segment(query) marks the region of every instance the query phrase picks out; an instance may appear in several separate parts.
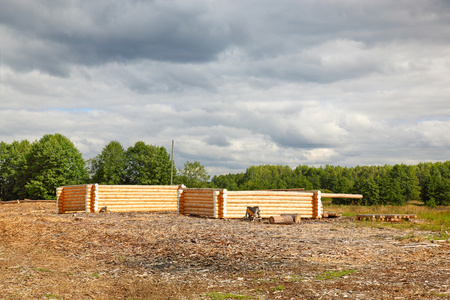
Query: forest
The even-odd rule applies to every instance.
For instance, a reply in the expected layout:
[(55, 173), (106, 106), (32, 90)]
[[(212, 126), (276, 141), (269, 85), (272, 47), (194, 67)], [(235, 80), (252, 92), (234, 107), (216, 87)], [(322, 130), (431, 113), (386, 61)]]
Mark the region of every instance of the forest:
[(41, 139), (33, 142), (25, 140), (10, 143), (0, 142), (0, 197), (2, 201), (27, 198), (34, 199), (55, 199), (55, 189), (60, 186), (89, 183), (110, 184), (161, 185), (170, 184), (173, 174), (172, 184), (184, 184), (188, 187), (218, 187), (230, 190), (255, 190), (300, 188), (338, 193), (355, 193), (363, 195), (363, 199), (333, 199), (334, 204), (387, 205), (402, 205), (411, 200), (419, 200), (428, 206), (450, 205), (450, 161), (440, 162), (426, 162), (415, 165), (395, 164), (397, 165), (343, 167), (335, 166), (310, 167), (306, 165), (300, 165), (293, 169), (289, 166), (275, 165), (249, 166), (245, 172), (215, 176), (211, 180), (203, 165), (197, 161), (191, 162), (187, 161), (181, 169), (172, 166), (170, 156), (164, 147), (146, 144), (141, 141), (126, 149), (117, 141), (112, 141), (104, 147), (101, 153), (89, 160), (84, 160), (81, 153), (67, 137), (57, 133), (44, 135)]

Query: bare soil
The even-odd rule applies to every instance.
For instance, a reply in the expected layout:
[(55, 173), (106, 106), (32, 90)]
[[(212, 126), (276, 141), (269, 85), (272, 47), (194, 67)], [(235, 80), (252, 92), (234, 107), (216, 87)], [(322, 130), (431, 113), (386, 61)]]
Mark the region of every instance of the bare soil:
[(166, 213), (140, 213), (56, 214), (55, 203), (22, 203), (11, 205), (0, 205), (0, 299), (213, 299), (222, 293), (245, 296), (258, 299), (450, 299), (450, 244), (426, 240), (430, 232), (364, 227), (351, 218), (303, 220), (301, 224), (287, 225), (276, 225), (238, 220), (218, 220)]

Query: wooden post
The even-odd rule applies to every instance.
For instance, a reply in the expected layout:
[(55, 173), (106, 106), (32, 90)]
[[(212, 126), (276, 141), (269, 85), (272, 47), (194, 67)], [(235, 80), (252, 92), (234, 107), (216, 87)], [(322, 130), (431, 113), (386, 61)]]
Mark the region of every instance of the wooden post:
[(91, 210), (87, 210), (89, 209), (88, 207), (89, 191), (89, 184), (86, 184), (86, 188), (85, 201), (85, 213), (87, 213)]
[(217, 210), (216, 212), (218, 205), (218, 198), (219, 192), (217, 191), (213, 191), (213, 217), (216, 218), (217, 218)]
[(57, 214), (64, 213), (63, 209), (62, 211), (63, 203), (63, 196), (62, 198), (63, 192), (63, 187), (58, 187), (56, 190), (57, 201), (56, 204), (57, 210)]
[(313, 218), (321, 218), (322, 216), (322, 210), (321, 195), (321, 191), (319, 190), (317, 191), (315, 191), (313, 197)]
[(227, 212), (227, 189), (223, 189), (222, 191), (223, 203), (223, 218), (226, 218)]
[(94, 212), (97, 212), (98, 210), (99, 194), (99, 186), (96, 182), (96, 184), (94, 184), (94, 190), (95, 188), (94, 195)]
[(177, 213), (180, 214), (184, 214), (184, 207), (183, 194), (183, 190), (185, 187), (184, 185), (180, 185), (177, 191)]

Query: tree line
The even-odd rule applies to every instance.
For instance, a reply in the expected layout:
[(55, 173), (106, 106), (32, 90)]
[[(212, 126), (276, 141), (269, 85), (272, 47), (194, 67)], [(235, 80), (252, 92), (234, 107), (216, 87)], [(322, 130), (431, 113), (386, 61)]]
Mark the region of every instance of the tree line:
[(327, 165), (318, 168), (301, 165), (293, 169), (288, 166), (272, 165), (251, 166), (243, 173), (214, 176), (211, 183), (212, 186), (224, 188), (231, 190), (255, 190), (301, 188), (308, 190), (323, 190), (335, 193), (354, 193), (363, 195), (363, 199), (333, 199), (334, 204), (388, 205), (403, 205), (409, 200), (422, 200), (427, 206), (450, 205), (450, 161), (432, 163), (422, 163), (415, 165), (395, 164), (397, 165), (344, 167)]
[(32, 142), (26, 140), (10, 143), (0, 142), (0, 199), (7, 200), (30, 198), (35, 199), (55, 199), (55, 189), (60, 186), (90, 183), (108, 184), (157, 185), (168, 185), (173, 174), (172, 184), (183, 184), (191, 188), (206, 187), (225, 188), (229, 190), (255, 190), (301, 188), (308, 190), (320, 190), (338, 193), (355, 193), (364, 195), (363, 199), (333, 199), (333, 203), (340, 204), (383, 205), (389, 204), (400, 205), (404, 204), (409, 200), (421, 200), (428, 206), (450, 205), (450, 161), (413, 165), (395, 164), (397, 165), (344, 167), (338, 166), (311, 167), (304, 165), (300, 165), (293, 169), (289, 166), (273, 165), (250, 166), (245, 172), (215, 176), (211, 180), (204, 167), (197, 161), (191, 162), (187, 161), (182, 169), (172, 167), (170, 155), (164, 147), (152, 145), (139, 141), (126, 149), (117, 141), (112, 141), (103, 148), (101, 153), (89, 160), (84, 160), (80, 152), (68, 138), (58, 133), (45, 135), (39, 140)]
[(171, 175), (173, 184), (183, 183), (195, 187), (206, 187), (209, 178), (203, 166), (198, 162), (186, 162), (183, 169), (177, 169), (172, 165), (170, 156), (164, 147), (146, 144), (141, 141), (126, 149), (117, 141), (113, 141), (106, 145), (100, 154), (89, 160), (84, 160), (81, 153), (67, 137), (57, 133), (44, 135), (41, 139), (31, 143), (27, 140), (15, 141), (10, 144), (0, 141), (0, 200), (8, 200), (29, 198), (34, 199), (55, 199), (56, 188), (61, 186), (94, 183), (115, 185), (120, 184), (143, 185), (167, 185), (171, 183)]

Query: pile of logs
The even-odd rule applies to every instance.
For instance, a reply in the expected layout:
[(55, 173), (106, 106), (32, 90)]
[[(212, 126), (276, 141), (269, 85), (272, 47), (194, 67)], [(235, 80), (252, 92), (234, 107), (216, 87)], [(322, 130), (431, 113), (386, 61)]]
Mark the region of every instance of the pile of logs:
[(417, 218), (417, 215), (413, 214), (358, 214), (356, 220), (378, 221), (399, 222), (403, 220), (408, 221), (410, 221), (410, 219)]

